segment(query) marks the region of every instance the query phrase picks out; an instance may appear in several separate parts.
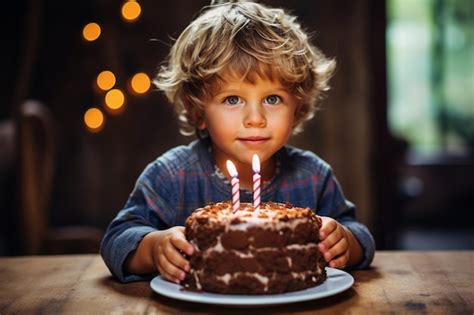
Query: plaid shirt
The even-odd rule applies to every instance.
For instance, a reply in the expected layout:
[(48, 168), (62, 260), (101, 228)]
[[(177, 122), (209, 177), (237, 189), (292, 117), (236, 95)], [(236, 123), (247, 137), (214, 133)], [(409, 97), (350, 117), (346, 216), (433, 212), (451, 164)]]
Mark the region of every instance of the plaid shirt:
[[(109, 225), (101, 245), (101, 254), (110, 271), (122, 282), (142, 280), (148, 279), (150, 275), (146, 276), (124, 273), (123, 265), (126, 258), (135, 249), (146, 234), (156, 230), (161, 230), (176, 226), (183, 226), (187, 217), (196, 209), (208, 203), (231, 199), (231, 186), (215, 165), (210, 149), (210, 143), (208, 139), (194, 140), (189, 146), (179, 146), (170, 150), (148, 165), (138, 179), (134, 189), (124, 207)], [(262, 187), (261, 196), (262, 201), (272, 201), (292, 204), (299, 207), (308, 207), (319, 215), (332, 217), (351, 230), (360, 243), (365, 253), (363, 261), (356, 268), (367, 268), (373, 259), (375, 248), (373, 237), (364, 225), (355, 220), (355, 206), (345, 199), (341, 189), (328, 164), (311, 152), (286, 146), (277, 152), (278, 170), (273, 178)], [(241, 202), (252, 202), (252, 191), (240, 190)]]

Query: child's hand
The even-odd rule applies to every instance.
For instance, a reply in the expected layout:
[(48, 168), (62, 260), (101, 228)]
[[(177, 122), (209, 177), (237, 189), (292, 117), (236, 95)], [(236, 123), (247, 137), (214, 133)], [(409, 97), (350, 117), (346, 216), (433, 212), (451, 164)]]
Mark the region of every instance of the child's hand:
[(328, 217), (321, 217), (322, 221), (322, 226), (319, 232), (319, 236), (321, 240), (318, 246), (330, 268), (342, 268), (359, 262), (362, 258), (362, 250), (358, 242), (353, 235), (352, 232), (332, 218)]
[(188, 272), (190, 267), (188, 262), (180, 252), (183, 252), (191, 256), (195, 248), (186, 240), (184, 233), (184, 227), (180, 226), (177, 226), (169, 229), (151, 233), (155, 239), (152, 248), (152, 256), (155, 267), (160, 272), (161, 276), (170, 281), (178, 283), (185, 278), (185, 272)]

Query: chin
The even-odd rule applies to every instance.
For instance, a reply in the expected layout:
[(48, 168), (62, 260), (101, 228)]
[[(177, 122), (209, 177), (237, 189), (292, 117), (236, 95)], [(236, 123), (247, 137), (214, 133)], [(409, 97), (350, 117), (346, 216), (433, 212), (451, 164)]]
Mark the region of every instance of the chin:
[(256, 154), (257, 154), (260, 160), (261, 165), (262, 164), (266, 162), (270, 159), (272, 155), (270, 155), (256, 151), (249, 151), (247, 155), (246, 153), (244, 160), (242, 161), (243, 163), (251, 165), (252, 163), (253, 155)]

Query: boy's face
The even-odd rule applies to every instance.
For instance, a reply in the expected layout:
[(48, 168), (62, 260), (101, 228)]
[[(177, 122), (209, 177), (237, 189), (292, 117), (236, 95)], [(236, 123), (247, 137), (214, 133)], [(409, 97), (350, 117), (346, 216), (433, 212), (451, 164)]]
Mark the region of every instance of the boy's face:
[(224, 82), (217, 87), (205, 104), (203, 122), (199, 127), (202, 129), (206, 128), (212, 140), (216, 163), (221, 166), (227, 160), (231, 160), (235, 163), (251, 164), (253, 153), (257, 154), (263, 164), (286, 143), (292, 132), (297, 101), (291, 93), (279, 82), (257, 77), (254, 83), (243, 80), (236, 79), (231, 76), (224, 76)]

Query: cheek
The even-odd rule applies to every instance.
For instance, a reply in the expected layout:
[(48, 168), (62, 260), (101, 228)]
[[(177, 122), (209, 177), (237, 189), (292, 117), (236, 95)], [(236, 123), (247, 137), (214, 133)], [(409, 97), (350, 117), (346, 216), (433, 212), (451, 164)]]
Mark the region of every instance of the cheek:
[(285, 128), (281, 128), (280, 131), (280, 138), (283, 144), (285, 144), (289, 139), (292, 133), (293, 127), (292, 125), (288, 124)]
[(223, 138), (233, 134), (234, 132), (237, 120), (230, 115), (218, 115), (214, 116), (210, 115), (211, 116), (206, 118), (203, 124), (204, 128), (208, 128), (207, 129), (211, 136), (216, 139), (219, 138)]
[(295, 118), (292, 112), (288, 112), (283, 115), (279, 116), (277, 120), (273, 124), (279, 127), (275, 128), (276, 132), (281, 136), (279, 137), (287, 138), (290, 136), (294, 126), (295, 122)]

